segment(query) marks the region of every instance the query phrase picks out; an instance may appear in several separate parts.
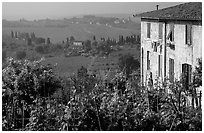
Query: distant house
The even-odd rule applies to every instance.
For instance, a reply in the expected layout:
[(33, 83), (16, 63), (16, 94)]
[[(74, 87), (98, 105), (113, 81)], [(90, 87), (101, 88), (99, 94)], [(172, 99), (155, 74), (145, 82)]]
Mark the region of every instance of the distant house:
[(119, 24), (120, 23), (119, 20), (115, 20), (114, 22), (115, 24)]
[(74, 41), (73, 44), (75, 46), (83, 46), (83, 41)]
[(78, 50), (83, 50), (84, 46), (83, 47), (84, 42), (82, 41), (74, 41), (70, 47), (70, 48)]
[(141, 17), (141, 81), (143, 85), (147, 84), (149, 77), (153, 79), (153, 83), (156, 78), (162, 79), (163, 81), (165, 77), (169, 79), (170, 82), (174, 82), (176, 79), (180, 79), (182, 73), (186, 78), (186, 88), (192, 80), (192, 73), (197, 65), (197, 58), (202, 57), (202, 2), (194, 2), (192, 3), (186, 3), (171, 7), (144, 13), (139, 14), (135, 15)]

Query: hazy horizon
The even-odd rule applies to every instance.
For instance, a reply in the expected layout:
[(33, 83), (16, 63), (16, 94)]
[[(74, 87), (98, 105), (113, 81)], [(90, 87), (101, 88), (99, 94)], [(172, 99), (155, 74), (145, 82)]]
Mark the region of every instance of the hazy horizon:
[(151, 11), (156, 9), (156, 5), (158, 4), (160, 9), (181, 4), (181, 2), (3, 2), (2, 5), (2, 19), (11, 20), (15, 20), (24, 19), (28, 20), (45, 19), (47, 18), (52, 19), (60, 19), (74, 16), (85, 15), (91, 15), (112, 14), (132, 14), (142, 12)]

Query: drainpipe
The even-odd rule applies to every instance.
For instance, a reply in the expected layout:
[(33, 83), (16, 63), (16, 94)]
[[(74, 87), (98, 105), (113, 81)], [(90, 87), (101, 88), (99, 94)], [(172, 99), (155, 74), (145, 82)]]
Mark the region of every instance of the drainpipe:
[(166, 72), (166, 65), (167, 61), (165, 60), (167, 60), (166, 53), (167, 55), (166, 50), (166, 41), (167, 43), (166, 38), (166, 33), (167, 35), (166, 30), (166, 26), (167, 26), (166, 22), (163, 24), (165, 24), (164, 28), (165, 26), (164, 37), (164, 80), (165, 82)]

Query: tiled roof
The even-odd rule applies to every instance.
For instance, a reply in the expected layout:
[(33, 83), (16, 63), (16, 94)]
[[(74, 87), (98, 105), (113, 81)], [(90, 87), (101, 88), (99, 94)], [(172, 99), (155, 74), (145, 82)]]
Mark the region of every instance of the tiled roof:
[(178, 5), (171, 7), (166, 8), (158, 10), (147, 12), (139, 14), (134, 15), (142, 18), (157, 19), (168, 19), (185, 20), (202, 20), (202, 2), (189, 2), (191, 3), (186, 3)]

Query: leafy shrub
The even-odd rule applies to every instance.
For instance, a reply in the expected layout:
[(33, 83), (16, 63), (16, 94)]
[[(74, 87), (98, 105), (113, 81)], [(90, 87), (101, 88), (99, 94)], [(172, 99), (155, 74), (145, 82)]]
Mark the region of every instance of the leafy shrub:
[(45, 45), (39, 45), (41, 46), (36, 46), (35, 49), (36, 52), (41, 54), (45, 54), (49, 53), (49, 46)]
[(40, 44), (45, 43), (45, 38), (37, 37), (36, 38), (35, 36), (34, 41), (36, 44)]
[(129, 54), (125, 55), (124, 55), (119, 58), (119, 63), (118, 64), (122, 72), (123, 70), (125, 72), (127, 77), (129, 77), (129, 74), (131, 74), (133, 70), (137, 70), (139, 68), (140, 64), (141, 63), (137, 60), (135, 60), (133, 56)]
[[(6, 130), (11, 130), (20, 129), (22, 125), (19, 126), (18, 122), (15, 120), (17, 112), (16, 107), (20, 108), (20, 109), (24, 108), (24, 112), (28, 114), (27, 119), (29, 116), (30, 118), (29, 113), (32, 109), (33, 105), (35, 105), (35, 100), (37, 100), (41, 98), (51, 97), (57, 89), (61, 88), (61, 81), (57, 76), (53, 74), (52, 69), (50, 66), (44, 66), (40, 65), (41, 61), (37, 61), (31, 62), (26, 60), (24, 61), (14, 61), (13, 59), (9, 59), (8, 62), (8, 66), (6, 67), (2, 70), (2, 74), (3, 78), (2, 79), (2, 96), (3, 110), (2, 108), (3, 115), (2, 119), (3, 123), (3, 129)], [(20, 118), (25, 117), (20, 114)], [(27, 124), (26, 122), (23, 124)], [(23, 101), (24, 105), (22, 103)]]

